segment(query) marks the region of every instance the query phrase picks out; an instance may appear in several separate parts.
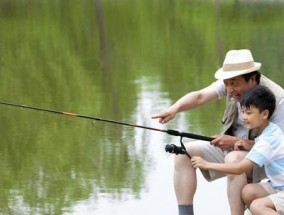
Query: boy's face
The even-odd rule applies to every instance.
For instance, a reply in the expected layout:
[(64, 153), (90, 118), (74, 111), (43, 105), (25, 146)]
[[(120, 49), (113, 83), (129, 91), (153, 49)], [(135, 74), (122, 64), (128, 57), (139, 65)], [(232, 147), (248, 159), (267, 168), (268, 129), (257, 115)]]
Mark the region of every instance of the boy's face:
[(238, 76), (232, 78), (223, 80), (224, 82), (226, 91), (229, 96), (230, 97), (234, 99), (235, 101), (240, 102), (245, 92), (256, 85), (256, 82), (254, 77), (252, 77), (247, 83), (245, 80), (243, 76)]
[(243, 119), (245, 124), (248, 129), (255, 129), (253, 128), (261, 129), (265, 127), (268, 121), (268, 117), (269, 111), (267, 110), (265, 110), (261, 112), (256, 107), (252, 106), (248, 107), (250, 108), (244, 107), (242, 107), (242, 113)]

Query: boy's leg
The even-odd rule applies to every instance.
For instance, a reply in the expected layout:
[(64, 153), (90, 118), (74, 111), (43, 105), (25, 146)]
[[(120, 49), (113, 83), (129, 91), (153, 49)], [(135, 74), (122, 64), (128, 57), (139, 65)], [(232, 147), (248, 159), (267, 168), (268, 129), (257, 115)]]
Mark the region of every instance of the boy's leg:
[(273, 207), (271, 204), (267, 206), (273, 208), (279, 213), (276, 214), (284, 214), (284, 191), (282, 190), (283, 191), (279, 191), (273, 194), (271, 194), (267, 197), (272, 201), (273, 205)]
[[(253, 214), (271, 214), (269, 215), (278, 214), (284, 214), (284, 191), (276, 192), (269, 181), (265, 183), (251, 184), (246, 185), (243, 189), (242, 192), (242, 198)], [(277, 211), (278, 213), (275, 212)]]
[[(248, 184), (242, 189), (241, 196), (243, 201), (248, 208), (249, 208), (252, 202), (256, 199), (257, 199), (268, 196), (269, 194), (274, 192), (272, 188), (270, 188), (270, 185), (266, 184), (259, 183), (257, 184)], [(265, 189), (263, 185), (267, 186), (266, 187)]]
[[(270, 215), (278, 215), (279, 213), (276, 212), (276, 210), (274, 204), (271, 199), (267, 196), (265, 197), (264, 197), (256, 199), (252, 202), (250, 206), (250, 210), (252, 214), (265, 215), (269, 214)], [(283, 214), (284, 213), (280, 213), (281, 214)]]

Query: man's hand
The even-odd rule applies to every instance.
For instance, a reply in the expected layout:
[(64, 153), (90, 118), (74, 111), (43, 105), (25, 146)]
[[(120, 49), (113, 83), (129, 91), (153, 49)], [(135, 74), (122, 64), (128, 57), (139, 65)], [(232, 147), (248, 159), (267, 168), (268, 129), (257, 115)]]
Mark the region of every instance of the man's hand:
[(164, 124), (171, 120), (175, 117), (177, 112), (173, 107), (170, 107), (161, 113), (152, 117), (152, 119), (159, 119), (159, 122), (163, 124)]
[(238, 141), (238, 137), (227, 135), (216, 135), (212, 137), (215, 138), (215, 139), (211, 141), (211, 144), (222, 149), (223, 150), (227, 150), (231, 148), (234, 148), (235, 143)]
[(202, 157), (194, 156), (191, 160), (193, 168), (196, 168), (194, 169), (199, 168), (204, 170), (208, 170), (207, 169), (208, 162), (201, 158)]

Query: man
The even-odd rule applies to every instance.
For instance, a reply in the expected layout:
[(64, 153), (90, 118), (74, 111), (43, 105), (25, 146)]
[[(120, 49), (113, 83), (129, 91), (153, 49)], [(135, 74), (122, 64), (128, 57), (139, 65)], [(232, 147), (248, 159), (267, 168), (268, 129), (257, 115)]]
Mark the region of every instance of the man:
[[(219, 163), (236, 163), (243, 159), (254, 144), (253, 140), (256, 134), (252, 131), (248, 132), (242, 120), (240, 104), (242, 97), (246, 91), (257, 85), (262, 85), (270, 88), (276, 97), (276, 109), (270, 121), (276, 123), (284, 132), (284, 89), (258, 72), (261, 66), (260, 63), (255, 62), (250, 51), (245, 49), (243, 50), (232, 50), (227, 53), (222, 67), (215, 74), (215, 78), (218, 80), (209, 86), (200, 90), (191, 92), (182, 97), (175, 103), (163, 112), (152, 118), (158, 118), (160, 123), (166, 123), (175, 117), (178, 112), (194, 109), (209, 102), (222, 98), (226, 98), (226, 106), (222, 120), (224, 132), (220, 135), (216, 135), (211, 143), (203, 141), (195, 141), (187, 144), (186, 148), (188, 153), (192, 156), (199, 156), (210, 162)], [(193, 215), (193, 199), (197, 188), (196, 170), (194, 169), (186, 156), (178, 155), (175, 159), (174, 184), (178, 207), (180, 215)], [(259, 170), (255, 169), (252, 172), (244, 173), (240, 175), (227, 174), (227, 194), (232, 215), (243, 215), (245, 207), (241, 199), (241, 190), (248, 182), (248, 178), (256, 182), (263, 178)], [(221, 177), (226, 176), (222, 173), (211, 170), (202, 170), (202, 174), (208, 181), (212, 181)]]

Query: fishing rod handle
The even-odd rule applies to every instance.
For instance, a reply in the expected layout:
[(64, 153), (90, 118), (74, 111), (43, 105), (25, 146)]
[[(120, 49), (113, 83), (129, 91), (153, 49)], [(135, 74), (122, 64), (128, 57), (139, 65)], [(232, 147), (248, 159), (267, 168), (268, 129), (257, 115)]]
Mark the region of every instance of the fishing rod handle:
[(198, 140), (202, 140), (211, 142), (211, 141), (215, 139), (213, 137), (209, 137), (195, 134), (183, 132), (181, 132), (174, 130), (167, 130), (167, 132), (166, 130), (167, 134), (175, 136), (185, 137)]

